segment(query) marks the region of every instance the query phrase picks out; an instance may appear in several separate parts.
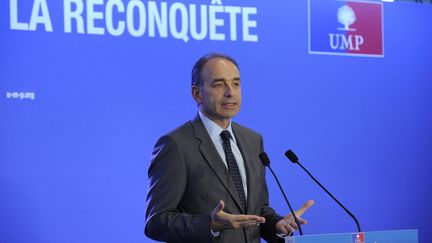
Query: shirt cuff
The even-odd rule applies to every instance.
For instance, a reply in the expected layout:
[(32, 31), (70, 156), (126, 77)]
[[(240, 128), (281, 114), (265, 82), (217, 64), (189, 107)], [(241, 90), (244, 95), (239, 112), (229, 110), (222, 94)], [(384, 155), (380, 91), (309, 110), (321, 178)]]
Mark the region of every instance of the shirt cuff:
[(293, 236), (294, 234), (294, 232), (291, 232), (287, 234), (279, 233), (277, 233), (277, 236), (281, 238), (284, 238), (288, 236)]
[(213, 236), (214, 237), (218, 237), (219, 236), (221, 232), (219, 231), (214, 231), (211, 229), (210, 228), (211, 233)]

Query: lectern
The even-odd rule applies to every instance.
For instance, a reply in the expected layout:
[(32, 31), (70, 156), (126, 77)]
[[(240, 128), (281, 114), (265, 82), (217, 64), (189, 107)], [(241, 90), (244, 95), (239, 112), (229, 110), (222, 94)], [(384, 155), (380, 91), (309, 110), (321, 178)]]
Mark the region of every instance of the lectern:
[(415, 230), (404, 230), (382, 231), (361, 232), (349, 233), (326, 234), (312, 235), (295, 236), (285, 237), (285, 243), (418, 243), (418, 230), (414, 229)]

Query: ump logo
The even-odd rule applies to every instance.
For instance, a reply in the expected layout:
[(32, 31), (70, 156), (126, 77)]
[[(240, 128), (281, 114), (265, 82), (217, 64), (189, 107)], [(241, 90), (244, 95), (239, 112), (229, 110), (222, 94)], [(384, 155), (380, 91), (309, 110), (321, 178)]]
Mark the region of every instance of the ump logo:
[(355, 233), (357, 234), (353, 234), (352, 237), (352, 243), (363, 243), (365, 242), (364, 233)]
[(383, 57), (384, 53), (383, 49), (382, 2), (351, 1), (333, 0), (309, 0), (308, 6), (309, 8), (309, 53), (316, 54), (341, 55)]

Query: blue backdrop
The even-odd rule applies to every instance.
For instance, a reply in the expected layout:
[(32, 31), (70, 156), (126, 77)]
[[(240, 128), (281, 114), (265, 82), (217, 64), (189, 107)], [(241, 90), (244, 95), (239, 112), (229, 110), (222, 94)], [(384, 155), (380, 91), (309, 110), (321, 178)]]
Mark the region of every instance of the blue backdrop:
[[(109, 0), (3, 0), (0, 6), (0, 242), (152, 242), (143, 235), (147, 174), (152, 148), (158, 137), (195, 116), (197, 108), (190, 94), (190, 70), (197, 58), (210, 51), (224, 52), (236, 58), (240, 64), (244, 99), (241, 112), (234, 120), (262, 133), (267, 151), (293, 205), (298, 209), (307, 199), (315, 199), (316, 203), (304, 216), (310, 223), (302, 229), (308, 234), (356, 231), (354, 222), (296, 166), (287, 161), (283, 154), (289, 148), (295, 150), (302, 162), (358, 217), (364, 231), (407, 229), (419, 229), (420, 242), (432, 242), (431, 199), (432, 92), (432, 53), (430, 20), (432, 5), (401, 2), (383, 4), (384, 56), (380, 58), (308, 54), (308, 1), (222, 1), (184, 1), (180, 2)], [(281, 214), (287, 214), (288, 210), (272, 178), (268, 175), (271, 205)], [(202, 36), (192, 35), (192, 25), (207, 17), (214, 20), (204, 23), (207, 29)], [(196, 5), (197, 21), (192, 20), (192, 5)]]

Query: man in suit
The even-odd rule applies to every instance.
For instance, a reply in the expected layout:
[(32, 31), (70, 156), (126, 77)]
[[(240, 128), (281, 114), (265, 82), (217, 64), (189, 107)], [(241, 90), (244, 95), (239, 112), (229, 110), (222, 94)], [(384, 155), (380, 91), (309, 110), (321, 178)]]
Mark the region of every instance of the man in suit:
[[(265, 179), (265, 168), (260, 161), (258, 155), (264, 150), (261, 135), (230, 120), (239, 112), (241, 101), (241, 83), (238, 65), (234, 59), (223, 54), (212, 53), (204, 56), (197, 61), (192, 70), (192, 95), (199, 108), (198, 114), (195, 118), (159, 139), (154, 148), (151, 164), (148, 171), (149, 183), (147, 198), (145, 235), (158, 241), (191, 243), (195, 242), (226, 242), (231, 243), (260, 242), (260, 236), (268, 242), (278, 242), (278, 233), (287, 234), (297, 228), (292, 215), (280, 216), (269, 206), (267, 185)], [(314, 201), (309, 201), (296, 212), (300, 223), (307, 223), (300, 216), (312, 205)]]

